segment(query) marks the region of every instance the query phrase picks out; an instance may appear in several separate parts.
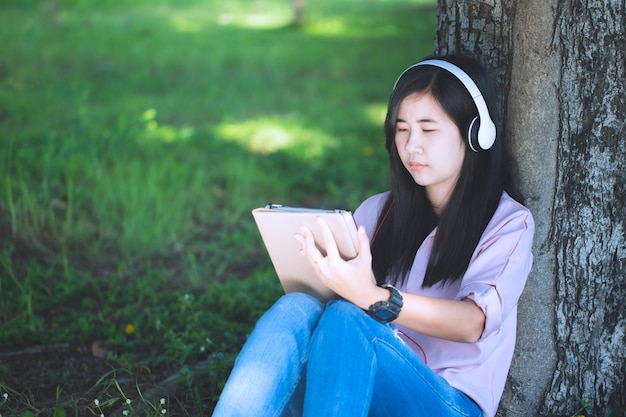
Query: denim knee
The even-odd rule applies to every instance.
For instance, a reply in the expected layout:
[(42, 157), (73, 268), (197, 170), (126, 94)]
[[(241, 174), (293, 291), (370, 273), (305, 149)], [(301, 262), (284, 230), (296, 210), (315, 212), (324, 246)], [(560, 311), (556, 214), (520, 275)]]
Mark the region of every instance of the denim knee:
[(275, 304), (275, 307), (282, 310), (283, 309), (291, 311), (299, 311), (308, 316), (311, 313), (321, 313), (324, 309), (324, 304), (313, 296), (299, 292), (294, 292), (283, 295)]
[(337, 315), (344, 318), (348, 319), (351, 317), (361, 319), (365, 318), (369, 318), (366, 312), (359, 307), (352, 303), (345, 300), (342, 299), (338, 300), (332, 300), (327, 303), (326, 308), (325, 315)]

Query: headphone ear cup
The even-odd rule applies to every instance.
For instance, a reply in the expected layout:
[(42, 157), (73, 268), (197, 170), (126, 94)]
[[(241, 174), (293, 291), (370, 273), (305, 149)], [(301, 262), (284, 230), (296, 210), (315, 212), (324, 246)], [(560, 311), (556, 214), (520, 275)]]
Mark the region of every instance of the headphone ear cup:
[(478, 152), (478, 149), (481, 149), (478, 139), (478, 132), (480, 125), (480, 121), (478, 115), (471, 120), (469, 124), (467, 135), (468, 144), (470, 148), (473, 152)]

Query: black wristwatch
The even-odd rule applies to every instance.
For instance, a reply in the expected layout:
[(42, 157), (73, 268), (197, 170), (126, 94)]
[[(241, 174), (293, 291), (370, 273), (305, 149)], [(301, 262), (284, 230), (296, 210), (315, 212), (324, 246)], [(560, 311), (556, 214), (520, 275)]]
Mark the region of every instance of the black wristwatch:
[(382, 284), (381, 287), (390, 290), (390, 298), (386, 301), (379, 301), (371, 305), (367, 311), (368, 315), (369, 315), (376, 320), (382, 323), (388, 323), (394, 320), (398, 317), (403, 305), (403, 298), (397, 289), (391, 285), (386, 284)]

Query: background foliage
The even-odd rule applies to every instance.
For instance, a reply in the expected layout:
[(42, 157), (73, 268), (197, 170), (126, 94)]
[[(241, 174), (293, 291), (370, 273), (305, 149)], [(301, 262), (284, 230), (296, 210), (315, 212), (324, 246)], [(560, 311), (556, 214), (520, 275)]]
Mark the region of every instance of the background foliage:
[[(10, 0), (0, 3), (0, 368), (0, 389), (10, 394), (0, 406), (2, 416), (94, 410), (93, 398), (102, 398), (100, 405), (113, 411), (131, 390), (135, 395), (161, 376), (190, 371), (196, 363), (211, 358), (198, 377), (182, 380), (187, 389), (167, 400), (172, 414), (192, 415), (206, 413), (218, 394), (233, 358), (257, 317), (281, 294), (249, 211), (268, 202), (353, 209), (368, 195), (387, 189), (387, 172), (382, 129), (386, 101), (396, 76), (407, 66), (431, 52), (435, 21), (433, 0), (323, 0), (307, 2), (304, 25), (294, 26), (291, 2), (284, 0), (156, 0), (152, 1)], [(30, 379), (19, 367), (27, 347), (63, 346), (62, 373), (42, 369)], [(75, 356), (76, 346), (90, 346), (79, 371)], [(122, 373), (133, 383), (120, 383)]]

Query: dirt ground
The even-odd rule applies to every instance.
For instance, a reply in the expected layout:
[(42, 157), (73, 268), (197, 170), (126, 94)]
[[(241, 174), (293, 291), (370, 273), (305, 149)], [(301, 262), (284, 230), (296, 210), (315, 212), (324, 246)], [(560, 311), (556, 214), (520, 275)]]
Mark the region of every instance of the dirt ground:
[[(94, 403), (95, 398), (102, 404), (108, 399), (121, 396), (114, 380), (129, 397), (138, 397), (137, 390), (145, 394), (158, 387), (171, 376), (171, 371), (164, 369), (140, 369), (134, 374), (122, 373), (114, 370), (105, 357), (106, 351), (96, 342), (89, 344), (63, 344), (48, 346), (32, 347), (0, 353), (0, 383), (5, 384), (0, 389), (7, 391), (9, 395), (6, 403), (0, 406), (0, 415), (4, 417), (20, 415), (27, 410), (42, 416), (51, 415), (57, 403), (63, 405), (68, 415), (74, 415), (76, 411), (80, 416), (100, 415), (101, 411), (107, 416), (120, 414), (123, 407), (121, 400), (110, 406), (97, 410)], [(213, 404), (203, 404), (203, 410), (194, 410), (185, 409), (185, 405), (168, 397), (167, 414), (171, 416), (180, 415), (210, 415)], [(159, 403), (157, 398), (153, 403)]]

